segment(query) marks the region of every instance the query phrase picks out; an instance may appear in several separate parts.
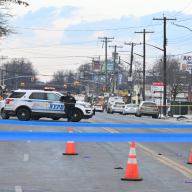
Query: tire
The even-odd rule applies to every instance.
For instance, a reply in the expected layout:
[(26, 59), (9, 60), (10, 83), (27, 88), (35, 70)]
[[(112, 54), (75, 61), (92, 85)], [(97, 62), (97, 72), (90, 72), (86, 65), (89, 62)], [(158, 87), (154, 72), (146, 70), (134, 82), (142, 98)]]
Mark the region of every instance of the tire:
[(51, 118), (56, 121), (60, 119), (59, 117), (53, 117), (55, 118)]
[(4, 111), (4, 107), (1, 111), (1, 115), (2, 119), (9, 119), (9, 115), (7, 115)]
[(73, 113), (72, 122), (79, 122), (83, 117), (83, 116), (82, 112), (78, 109), (74, 109)]
[(19, 108), (17, 111), (17, 115), (18, 119), (22, 121), (26, 121), (30, 120), (31, 116), (31, 113), (29, 109), (25, 108)]
[(160, 115), (154, 115), (151, 117), (157, 119), (159, 116)]
[(142, 115), (138, 113), (136, 115), (137, 117), (141, 117)]

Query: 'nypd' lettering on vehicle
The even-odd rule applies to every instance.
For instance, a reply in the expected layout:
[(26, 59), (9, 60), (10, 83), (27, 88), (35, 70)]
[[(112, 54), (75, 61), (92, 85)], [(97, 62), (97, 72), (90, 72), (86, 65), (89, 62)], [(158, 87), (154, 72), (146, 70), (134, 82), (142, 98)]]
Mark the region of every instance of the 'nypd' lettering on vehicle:
[(50, 104), (49, 109), (52, 110), (64, 111), (64, 105), (58, 104)]

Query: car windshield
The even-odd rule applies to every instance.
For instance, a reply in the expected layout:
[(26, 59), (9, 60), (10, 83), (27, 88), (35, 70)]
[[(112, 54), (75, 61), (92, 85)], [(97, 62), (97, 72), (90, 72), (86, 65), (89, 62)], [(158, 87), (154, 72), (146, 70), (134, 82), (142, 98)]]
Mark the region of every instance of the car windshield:
[(115, 105), (125, 105), (125, 103), (121, 102), (115, 102)]
[(133, 107), (134, 108), (139, 106), (135, 104), (129, 104), (125, 106), (128, 107)]
[(156, 107), (158, 106), (154, 103), (150, 102), (145, 102), (147, 103), (143, 103), (143, 106), (150, 107)]
[(26, 93), (27, 92), (13, 92), (12, 95), (11, 93), (9, 97), (12, 98), (19, 98), (23, 97)]

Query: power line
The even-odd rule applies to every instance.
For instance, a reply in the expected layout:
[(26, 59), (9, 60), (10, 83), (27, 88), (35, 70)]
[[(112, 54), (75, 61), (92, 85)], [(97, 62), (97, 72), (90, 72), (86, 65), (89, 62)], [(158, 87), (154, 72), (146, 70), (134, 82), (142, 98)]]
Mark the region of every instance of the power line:
[[(59, 56), (51, 57), (29, 57), (27, 58), (40, 59), (56, 59), (71, 58), (89, 58), (101, 56), (102, 55), (91, 55), (83, 56), (79, 56), (75, 55), (77, 56), (73, 55), (75, 56), (63, 56), (57, 57)], [(10, 58), (12, 57), (8, 57), (8, 59), (15, 59), (15, 57)]]
[(176, 13), (176, 14), (172, 16), (175, 17), (180, 14), (183, 13), (184, 10), (188, 9), (191, 4), (192, 4), (192, 0), (190, 0), (184, 8)]
[(84, 42), (78, 42), (70, 43), (60, 44), (46, 45), (42, 45), (34, 47), (25, 47), (21, 48), (23, 47), (18, 48), (20, 47), (16, 47), (2, 48), (6, 50), (9, 49), (29, 49), (42, 48), (57, 47), (63, 46), (67, 46), (80, 44), (93, 43), (98, 41), (86, 41)]
[(16, 26), (12, 28), (18, 28), (26, 30), (32, 30), (36, 31), (35, 30), (55, 32), (63, 32), (61, 31), (66, 32), (64, 31), (68, 32), (66, 31), (73, 32), (84, 32), (99, 31), (111, 31), (126, 30), (140, 28), (146, 27), (157, 26), (161, 24), (151, 24), (149, 25), (136, 26), (126, 27), (110, 28), (90, 29), (56, 29), (42, 28), (38, 28), (26, 27), (22, 27)]

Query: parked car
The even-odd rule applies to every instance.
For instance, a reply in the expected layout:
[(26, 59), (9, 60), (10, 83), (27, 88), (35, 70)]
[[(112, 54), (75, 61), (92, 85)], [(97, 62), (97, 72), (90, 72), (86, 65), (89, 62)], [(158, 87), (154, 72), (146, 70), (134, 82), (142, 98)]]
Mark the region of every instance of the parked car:
[(107, 113), (111, 113), (111, 108), (113, 104), (114, 106), (115, 102), (123, 102), (123, 98), (118, 96), (114, 97), (109, 97), (106, 108)]
[(142, 101), (139, 106), (136, 113), (136, 116), (140, 117), (143, 116), (152, 116), (152, 118), (158, 118), (159, 116), (159, 111), (158, 107), (156, 103), (151, 101)]
[(114, 102), (111, 106), (109, 110), (109, 113), (112, 113), (110, 114), (114, 113), (118, 113), (122, 114), (123, 110), (125, 106), (125, 103), (123, 102)]
[(138, 105), (136, 104), (129, 104), (125, 105), (125, 106), (122, 113), (123, 115), (130, 114), (136, 114), (138, 107)]
[(100, 104), (95, 104), (94, 107), (95, 111), (98, 112), (103, 112), (104, 111), (104, 107)]

